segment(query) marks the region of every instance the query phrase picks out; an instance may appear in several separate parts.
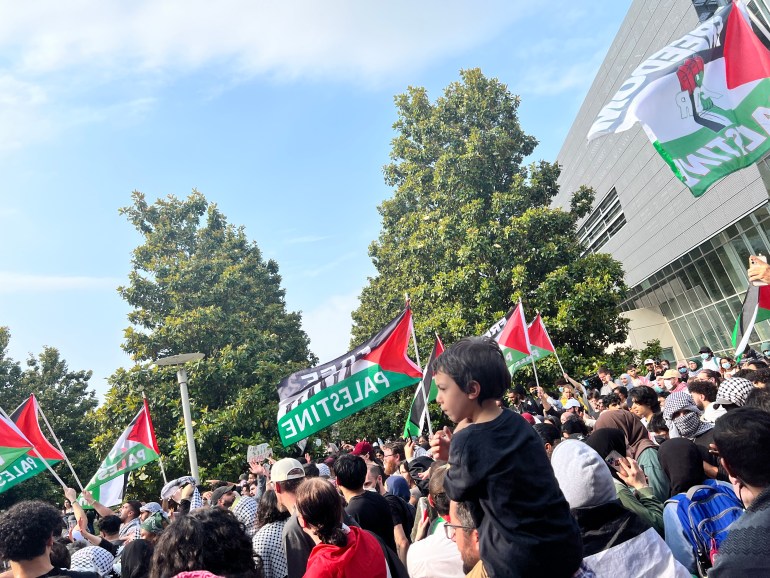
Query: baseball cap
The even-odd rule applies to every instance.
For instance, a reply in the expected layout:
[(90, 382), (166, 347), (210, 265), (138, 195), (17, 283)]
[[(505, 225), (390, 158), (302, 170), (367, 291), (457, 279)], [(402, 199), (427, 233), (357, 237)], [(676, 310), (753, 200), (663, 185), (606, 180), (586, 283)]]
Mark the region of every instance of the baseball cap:
[(354, 449), (351, 453), (358, 456), (364, 455), (368, 455), (372, 450), (372, 445), (366, 441), (362, 441), (357, 443)]
[(234, 485), (230, 485), (226, 486), (222, 486), (214, 490), (212, 494), (210, 505), (215, 506), (222, 497), (226, 494), (235, 490), (236, 486)]
[(653, 359), (649, 358), (644, 361), (644, 365), (648, 365), (653, 364), (655, 363)]
[(140, 512), (147, 512), (152, 514), (158, 512), (162, 511), (162, 508), (160, 504), (156, 502), (149, 502), (140, 507)]
[(581, 407), (581, 403), (574, 399), (568, 399), (564, 405), (565, 409), (570, 409), (576, 407)]
[(663, 375), (663, 379), (679, 378), (679, 373), (678, 371), (673, 369), (668, 369)]
[(305, 477), (305, 472), (303, 466), (298, 460), (291, 458), (283, 458), (274, 464), (271, 469), (270, 478), (272, 482), (284, 482), (290, 480), (297, 479)]

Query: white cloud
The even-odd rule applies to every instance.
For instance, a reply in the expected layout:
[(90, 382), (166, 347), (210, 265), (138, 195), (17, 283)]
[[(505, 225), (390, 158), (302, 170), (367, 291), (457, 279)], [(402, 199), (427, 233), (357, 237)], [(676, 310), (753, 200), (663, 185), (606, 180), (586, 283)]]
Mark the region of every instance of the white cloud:
[(119, 279), (104, 277), (72, 276), (41, 275), (21, 273), (6, 271), (0, 271), (0, 294), (27, 293), (31, 292), (42, 293), (77, 290), (99, 290), (108, 289), (113, 290), (122, 283)]
[(310, 339), (310, 347), (321, 363), (331, 360), (345, 353), (349, 350), (352, 322), (351, 313), (358, 305), (358, 291), (345, 295), (334, 295), (327, 299), (316, 307), (302, 313), (302, 325)]
[(246, 75), (268, 73), (283, 78), (336, 76), (356, 80), (374, 80), (395, 71), (418, 68), (431, 60), (482, 43), (524, 14), (528, 4), (522, 1), (488, 0), (480, 4), (457, 0), (410, 2), (403, 0), (376, 3), (344, 0), (277, 2), (182, 0), (162, 2), (143, 1), (120, 3), (74, 0), (66, 3), (2, 2), (4, 18), (0, 22), (0, 49), (18, 62), (18, 68), (34, 75), (83, 66), (129, 74), (139, 71), (187, 71), (209, 65), (229, 67)]

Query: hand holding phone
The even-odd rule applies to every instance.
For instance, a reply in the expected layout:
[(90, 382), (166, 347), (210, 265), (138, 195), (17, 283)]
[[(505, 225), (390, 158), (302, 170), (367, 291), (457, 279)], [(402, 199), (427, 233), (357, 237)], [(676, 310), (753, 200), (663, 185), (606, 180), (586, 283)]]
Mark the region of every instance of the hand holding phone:
[(753, 286), (766, 286), (770, 277), (770, 268), (767, 264), (767, 257), (760, 254), (758, 255), (751, 255), (749, 258), (750, 266), (747, 273), (750, 281), (751, 281)]

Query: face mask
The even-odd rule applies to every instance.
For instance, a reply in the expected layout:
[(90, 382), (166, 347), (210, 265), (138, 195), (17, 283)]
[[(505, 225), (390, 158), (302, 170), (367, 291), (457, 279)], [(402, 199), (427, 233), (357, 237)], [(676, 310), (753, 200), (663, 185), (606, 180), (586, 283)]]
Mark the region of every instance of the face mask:
[(700, 357), (705, 360), (706, 359), (708, 359), (709, 355), (710, 354), (705, 353), (701, 353), (703, 354), (700, 354)]
[(665, 388), (670, 390), (671, 389), (673, 384), (671, 379), (664, 379), (663, 381)]
[(564, 392), (564, 388), (563, 387), (559, 387), (558, 390), (561, 394), (562, 393)]
[(659, 445), (663, 443), (663, 442), (667, 440), (668, 439), (664, 436), (656, 435), (654, 436), (655, 442)]
[(721, 367), (725, 369), (730, 369), (731, 365), (731, 364), (726, 362), (721, 364)]
[(656, 393), (661, 393), (663, 392), (663, 388), (660, 388), (662, 387), (655, 385), (657, 386), (653, 386), (654, 391), (658, 392)]
[(673, 421), (677, 428), (681, 436), (689, 438), (694, 437), (700, 424), (700, 420), (698, 414), (694, 412), (688, 412), (685, 414), (674, 418)]
[(681, 368), (680, 367), (679, 372), (683, 374), (687, 373), (687, 368)]
[(766, 350), (762, 352), (765, 357), (770, 357), (770, 350)]
[(367, 491), (377, 493), (377, 488), (375, 487), (369, 487), (364, 489)]

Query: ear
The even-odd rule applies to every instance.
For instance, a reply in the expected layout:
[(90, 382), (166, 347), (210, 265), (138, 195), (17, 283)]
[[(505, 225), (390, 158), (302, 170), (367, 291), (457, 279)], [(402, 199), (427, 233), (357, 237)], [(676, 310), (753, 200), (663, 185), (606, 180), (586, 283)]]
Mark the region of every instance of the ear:
[(281, 482), (273, 482), (274, 486), (274, 491), (277, 493), (275, 494), (280, 494), (282, 493)]
[(435, 508), (435, 503), (432, 496), (429, 493), (428, 497), (428, 501), (431, 506)]
[(736, 477), (730, 466), (723, 457), (720, 457), (719, 461), (724, 468), (728, 474), (728, 475), (732, 477)]
[(479, 541), (479, 533), (477, 529), (473, 529), (470, 533), (470, 535), (471, 543), (475, 545), (475, 547), (478, 547)]
[(468, 384), (468, 390), (467, 395), (470, 400), (477, 399), (481, 392), (481, 386), (477, 381), (473, 380)]
[(297, 513), (297, 517), (300, 527), (304, 529), (308, 528), (308, 526), (303, 516), (299, 513)]

